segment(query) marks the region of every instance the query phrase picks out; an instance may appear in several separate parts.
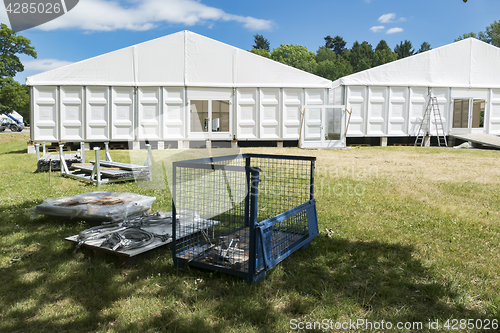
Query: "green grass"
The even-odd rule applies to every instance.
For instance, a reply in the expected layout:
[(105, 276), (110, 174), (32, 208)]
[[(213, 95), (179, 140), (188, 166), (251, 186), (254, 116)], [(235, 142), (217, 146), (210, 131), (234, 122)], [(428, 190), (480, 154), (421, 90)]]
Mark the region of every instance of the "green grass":
[[(306, 151), (295, 149), (251, 149), (247, 151), (266, 153), (314, 155), (318, 157), (316, 173), (317, 201), (320, 234), (307, 249), (296, 252), (270, 271), (263, 282), (250, 285), (235, 277), (193, 269), (176, 270), (173, 266), (170, 250), (161, 249), (124, 264), (86, 252), (73, 253), (74, 245), (63, 240), (89, 226), (83, 221), (67, 219), (54, 219), (32, 216), (31, 209), (46, 198), (72, 195), (98, 190), (93, 186), (53, 174), (50, 189), (47, 173), (35, 173), (36, 157), (25, 153), (27, 137), (22, 134), (2, 134), (0, 138), (0, 278), (0, 332), (34, 331), (39, 332), (75, 331), (80, 332), (164, 331), (175, 332), (289, 332), (291, 320), (347, 322), (365, 319), (374, 322), (422, 322), (425, 333), (429, 320), (439, 320), (441, 325), (448, 319), (500, 320), (500, 225), (500, 151), (418, 149), (411, 147), (368, 148), (325, 151)], [(169, 191), (157, 185), (128, 183), (103, 186), (99, 189), (156, 196), (153, 211), (171, 211), (171, 197)], [(128, 152), (112, 150), (113, 159), (128, 161)], [(472, 331), (458, 327), (458, 332)]]

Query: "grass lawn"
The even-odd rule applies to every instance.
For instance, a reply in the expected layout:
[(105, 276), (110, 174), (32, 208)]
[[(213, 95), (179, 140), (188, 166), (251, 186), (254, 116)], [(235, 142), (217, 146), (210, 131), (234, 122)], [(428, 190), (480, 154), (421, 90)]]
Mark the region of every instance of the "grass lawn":
[[(54, 219), (32, 216), (31, 209), (46, 198), (73, 195), (98, 190), (94, 186), (52, 174), (52, 186), (48, 188), (48, 173), (36, 173), (36, 156), (26, 154), (27, 134), (2, 134), (0, 138), (0, 301), (0, 332), (57, 332), (61, 331), (104, 332), (140, 331), (199, 332), (287, 332), (308, 322), (320, 322), (331, 326), (316, 327), (310, 331), (343, 331), (362, 332), (370, 323), (383, 332), (431, 332), (446, 331), (443, 326), (448, 321), (450, 332), (476, 331), (495, 332), (500, 317), (500, 151), (493, 151), (400, 147), (376, 147), (323, 151), (307, 151), (290, 148), (259, 148), (244, 150), (250, 152), (317, 156), (316, 193), (320, 234), (307, 249), (296, 252), (270, 271), (264, 281), (253, 285), (231, 276), (192, 269), (177, 270), (173, 266), (170, 249), (160, 249), (131, 262), (123, 263), (81, 252), (73, 253), (74, 246), (63, 239), (89, 227), (84, 221), (66, 219)], [(103, 185), (100, 190), (135, 193), (157, 197), (152, 211), (171, 211), (171, 197), (168, 190), (142, 184)], [(116, 161), (129, 161), (127, 151), (110, 151)], [(335, 329), (335, 324), (354, 322), (365, 319), (363, 325)], [(439, 330), (429, 330), (429, 322), (439, 322)], [(406, 324), (407, 329), (395, 329), (398, 322)], [(468, 327), (484, 326), (479, 331)], [(389, 331), (387, 321), (394, 326)]]

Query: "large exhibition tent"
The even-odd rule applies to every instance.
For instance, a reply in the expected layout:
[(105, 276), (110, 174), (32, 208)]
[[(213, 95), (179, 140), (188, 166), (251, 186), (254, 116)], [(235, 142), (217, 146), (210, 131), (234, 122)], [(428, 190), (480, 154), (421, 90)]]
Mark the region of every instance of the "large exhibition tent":
[(341, 78), (333, 83), (335, 102), (346, 105), (346, 109), (353, 110), (347, 131), (347, 137), (400, 137), (416, 135), (429, 99), (430, 95), (437, 97), (440, 112), (443, 119), (446, 135), (471, 133), (500, 134), (500, 48), (487, 44), (472, 37), (451, 44), (383, 65)]
[[(220, 141), (257, 140), (278, 141), (303, 139), (313, 141), (324, 140), (324, 132), (329, 130), (334, 145), (342, 145), (340, 111), (336, 111), (335, 120), (330, 121), (330, 129), (323, 128), (318, 117), (332, 98), (330, 94), (332, 86), (331, 81), (191, 32), (182, 31), (26, 78), (30, 88), (32, 129), (31, 136), (33, 141), (70, 142), (125, 141), (157, 141), (160, 148), (167, 141), (180, 148), (187, 148), (191, 141), (215, 140)], [(308, 104), (307, 113), (314, 116), (308, 121), (301, 122), (301, 111)], [(321, 109), (313, 109), (311, 105), (317, 106)]]

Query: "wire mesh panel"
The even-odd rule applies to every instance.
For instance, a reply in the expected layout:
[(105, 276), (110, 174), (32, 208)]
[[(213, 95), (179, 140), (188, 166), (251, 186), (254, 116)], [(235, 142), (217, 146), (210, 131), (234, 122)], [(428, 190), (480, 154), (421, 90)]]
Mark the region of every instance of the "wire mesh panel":
[(309, 201), (277, 216), (273, 217), (258, 224), (259, 233), (257, 234), (258, 242), (262, 249), (262, 255), (258, 257), (256, 268), (258, 270), (262, 269), (266, 270), (272, 267), (299, 248), (309, 244), (310, 240), (318, 234), (318, 229), (316, 215), (316, 210), (314, 201)]
[[(246, 169), (242, 167), (193, 163), (180, 163), (175, 168), (175, 203), (176, 215), (185, 217), (177, 221), (175, 230), (176, 238), (176, 256), (189, 262), (197, 262), (235, 269), (244, 272), (248, 272), (249, 239), (245, 228), (245, 200), (247, 196)], [(186, 212), (191, 212), (191, 219), (185, 219)]]
[(266, 271), (298, 248), (306, 246), (318, 233), (315, 203), (313, 196), (314, 172), (314, 164), (315, 158), (251, 154), (245, 154), (176, 162), (173, 165), (173, 207), (177, 218), (173, 230), (173, 246), (174, 263), (181, 268), (185, 264), (222, 271), (242, 276), (252, 280), (258, 280), (264, 277)]
[(260, 155), (249, 155), (250, 165), (260, 169), (259, 199), (258, 201), (259, 207), (257, 220), (259, 222), (288, 210), (310, 200), (311, 192), (311, 160), (288, 159), (280, 158), (257, 157)]

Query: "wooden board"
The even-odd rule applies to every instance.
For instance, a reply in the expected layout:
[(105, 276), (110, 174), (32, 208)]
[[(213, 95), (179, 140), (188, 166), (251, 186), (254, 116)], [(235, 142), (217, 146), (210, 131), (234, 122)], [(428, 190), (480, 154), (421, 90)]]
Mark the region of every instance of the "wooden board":
[(486, 134), (451, 134), (448, 136), (452, 137), (457, 138), (464, 141), (468, 141), (496, 148), (496, 149), (500, 149), (500, 137), (496, 135)]
[[(133, 171), (142, 170), (148, 170), (148, 167), (139, 165), (125, 163), (117, 162), (103, 161), (99, 161), (101, 166), (110, 167), (114, 167), (119, 168), (125, 170)], [(90, 163), (95, 164), (95, 161), (90, 161)]]
[[(37, 172), (45, 171), (49, 171), (49, 169), (56, 171), (61, 169), (60, 156), (59, 154), (47, 153), (41, 157), (37, 162)], [(77, 163), (82, 162), (82, 160), (79, 154), (63, 154), (66, 163), (69, 168), (73, 163)]]
[[(113, 168), (101, 167), (100, 170), (101, 176), (106, 177), (117, 179), (125, 178), (144, 177), (149, 176), (149, 170), (143, 167), (143, 169), (134, 171), (125, 170), (118, 168)], [(90, 165), (76, 164), (72, 164), (71, 169), (74, 170), (79, 170), (89, 174), (93, 172), (94, 166)]]

